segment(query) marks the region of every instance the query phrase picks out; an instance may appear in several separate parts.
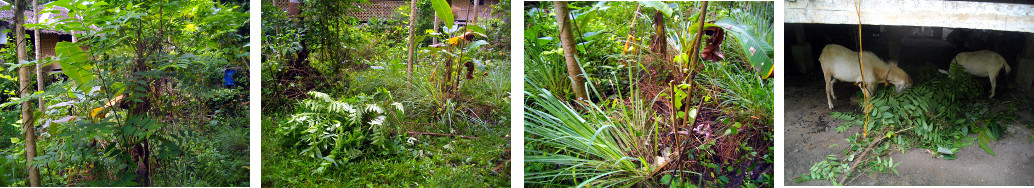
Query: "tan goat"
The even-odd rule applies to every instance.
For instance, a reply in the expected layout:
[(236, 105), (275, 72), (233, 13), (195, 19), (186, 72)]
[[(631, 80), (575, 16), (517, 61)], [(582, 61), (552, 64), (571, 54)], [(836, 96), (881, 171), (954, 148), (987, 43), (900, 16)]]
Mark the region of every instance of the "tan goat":
[[(861, 71), (859, 63), (858, 52), (850, 50), (843, 46), (835, 44), (828, 44), (823, 50), (819, 58), (821, 65), (825, 85), (827, 101), (831, 110), (833, 107), (832, 100), (837, 99), (832, 89), (832, 84), (838, 80), (855, 83), (864, 82), (866, 86), (858, 85), (867, 99), (875, 90), (876, 84), (880, 82), (888, 82), (896, 86), (896, 91), (899, 93), (911, 85), (910, 77), (892, 61), (890, 65), (886, 63), (874, 54), (870, 52), (863, 52), (864, 62), (864, 71)], [(864, 73), (864, 81), (862, 74)]]

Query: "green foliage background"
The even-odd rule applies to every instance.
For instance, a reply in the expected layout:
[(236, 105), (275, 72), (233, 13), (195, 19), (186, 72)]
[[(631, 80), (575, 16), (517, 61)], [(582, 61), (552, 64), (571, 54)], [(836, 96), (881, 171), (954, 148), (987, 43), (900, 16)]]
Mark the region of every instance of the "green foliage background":
[[(248, 40), (246, 2), (190, 1), (164, 1), (141, 4), (124, 1), (90, 1), (57, 0), (39, 2), (47, 8), (36, 12), (50, 12), (55, 6), (68, 7), (73, 17), (86, 18), (86, 22), (66, 19), (44, 24), (28, 24), (30, 28), (66, 31), (87, 31), (77, 33), (78, 43), (62, 42), (57, 44), (58, 55), (38, 60), (29, 58), (30, 63), (61, 63), (68, 77), (47, 85), (46, 89), (26, 98), (14, 98), (15, 73), (11, 67), (14, 60), (13, 41), (0, 52), (5, 63), (0, 70), (0, 89), (5, 90), (0, 96), (4, 103), (0, 108), (0, 131), (3, 137), (0, 152), (4, 159), (0, 163), (6, 173), (0, 174), (0, 186), (26, 186), (24, 144), (17, 102), (43, 99), (48, 109), (44, 112), (35, 111), (38, 152), (34, 166), (41, 170), (43, 186), (117, 186), (140, 185), (134, 181), (136, 164), (130, 157), (130, 148), (136, 143), (148, 141), (151, 186), (248, 186), (248, 107), (242, 104), (248, 101), (248, 61), (247, 44)], [(126, 101), (138, 102), (148, 100), (150, 109), (131, 118), (125, 108), (112, 107), (101, 117), (90, 114), (120, 94), (128, 94)], [(227, 68), (237, 70), (234, 80), (238, 87), (227, 88), (222, 86), (223, 72)], [(133, 62), (142, 62), (149, 69), (134, 72)], [(153, 96), (131, 95), (148, 90), (162, 94)], [(80, 46), (90, 46), (81, 51)]]
[[(349, 12), (357, 11), (367, 1), (330, 1), (312, 0), (303, 2), (309, 7), (332, 7), (307, 9), (303, 21), (290, 20), (282, 10), (263, 3), (263, 115), (263, 144), (263, 161), (263, 186), (321, 186), (344, 187), (364, 186), (437, 187), (509, 187), (509, 111), (510, 101), (509, 26), (507, 17), (493, 18), (483, 17), (467, 28), (480, 34), (472, 43), (481, 45), (462, 45), (448, 49), (429, 47), (436, 40), (441, 43), (466, 31), (458, 29), (434, 32), (432, 26), (435, 12), (431, 8), (431, 0), (418, 0), (416, 35), (416, 62), (411, 76), (406, 71), (409, 16), (409, 5), (401, 6), (391, 16), (362, 21), (350, 16)], [(455, 93), (441, 90), (445, 61), (450, 58), (474, 61), (473, 79), (460, 80)], [(489, 7), (497, 15), (509, 15), (509, 0)], [(306, 61), (299, 61), (304, 50), (302, 40), (307, 42), (312, 53)], [(471, 136), (476, 138), (418, 135), (410, 132)], [(381, 109), (383, 113), (368, 108)]]

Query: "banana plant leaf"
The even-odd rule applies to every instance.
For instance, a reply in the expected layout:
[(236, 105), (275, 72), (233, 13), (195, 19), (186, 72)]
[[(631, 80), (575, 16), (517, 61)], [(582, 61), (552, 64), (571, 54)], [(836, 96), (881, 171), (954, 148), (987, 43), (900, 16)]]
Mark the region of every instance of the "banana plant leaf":
[(755, 69), (763, 79), (765, 79), (771, 76), (774, 68), (773, 55), (774, 55), (772, 45), (767, 43), (762, 39), (752, 34), (752, 27), (730, 18), (723, 18), (716, 21), (714, 24), (728, 31), (736, 40), (740, 46), (739, 50), (747, 57), (747, 61), (754, 66)]
[(640, 4), (647, 7), (653, 8), (661, 12), (666, 16), (670, 16), (673, 12), (673, 10), (669, 5), (664, 3), (660, 1), (636, 1)]
[(441, 19), (446, 26), (451, 27), (454, 23), (454, 19), (455, 19), (451, 10), (451, 7), (446, 0), (432, 0), (432, 7), (435, 11), (436, 15)]

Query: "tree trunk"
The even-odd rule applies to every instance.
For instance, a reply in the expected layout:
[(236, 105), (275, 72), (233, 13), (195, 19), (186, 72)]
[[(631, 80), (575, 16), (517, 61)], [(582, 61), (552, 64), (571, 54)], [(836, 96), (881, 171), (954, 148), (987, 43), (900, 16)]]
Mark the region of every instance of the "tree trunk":
[[(443, 81), (442, 79), (442, 84), (441, 89), (443, 93), (447, 94), (451, 94), (452, 88), (451, 86), (452, 80), (453, 69), (452, 68), (454, 59), (450, 57), (451, 58), (446, 58), (445, 67), (445, 73)], [(447, 98), (452, 98), (452, 96), (448, 95)]]
[(415, 32), (415, 22), (417, 6), (417, 0), (411, 0), (411, 4), (409, 28), (409, 34), (408, 41), (409, 39), (408, 50), (408, 56), (407, 75), (410, 79), (412, 76), (412, 72), (415, 56), (414, 58), (415, 43), (414, 38)]
[(652, 39), (652, 43), (649, 49), (656, 55), (653, 57), (659, 57), (660, 59), (654, 62), (662, 62), (666, 65), (673, 65), (668, 62), (672, 60), (672, 56), (667, 52), (668, 46), (666, 35), (666, 31), (664, 27), (664, 15), (659, 11), (655, 11), (653, 18), (653, 22), (654, 26), (655, 34)]
[[(296, 54), (296, 58), (292, 62), (291, 66), (296, 68), (308, 66), (308, 60), (310, 52), (308, 45), (308, 37), (301, 37), (300, 42), (301, 49)], [(300, 17), (293, 17), (295, 22), (293, 23), (297, 27), (303, 27), (305, 18)], [(297, 7), (301, 7), (304, 5), (299, 2)], [(301, 14), (301, 9), (299, 9), (297, 14)]]
[[(468, 25), (477, 25), (474, 23), (476, 23), (479, 16), (478, 5), (480, 2), (480, 0), (473, 0), (473, 8), (471, 11), (475, 12), (473, 17)], [(469, 10), (468, 13), (470, 12)]]
[[(35, 58), (37, 61), (36, 66), (37, 87), (37, 91), (44, 91), (45, 83), (44, 79), (44, 75), (42, 71), (42, 67), (40, 61), (41, 57), (40, 52), (40, 36), (39, 29), (34, 29), (34, 50)], [(38, 102), (39, 108), (42, 113), (46, 111), (44, 99), (41, 97)], [(33, 0), (32, 3), (33, 12), (37, 12), (40, 11), (35, 9), (39, 6), (37, 0)], [(38, 15), (40, 14), (33, 14), (33, 20), (39, 20)]]
[[(433, 26), (432, 30), (436, 33), (438, 32), (439, 24), (439, 19), (436, 13), (435, 15)], [(437, 37), (433, 37), (432, 40), (432, 44), (437, 44), (438, 42)]]
[[(35, 137), (35, 131), (32, 108), (30, 102), (26, 101), (21, 105), (23, 128), (25, 133), (26, 155), (27, 164), (29, 171), (30, 186), (36, 187), (40, 186), (40, 177), (39, 170), (32, 165), (37, 152)], [(15, 28), (17, 57), (19, 62), (27, 60), (27, 53), (25, 47), (24, 11), (26, 4), (26, 0), (15, 0), (15, 12)], [(19, 92), (21, 97), (27, 97), (30, 92), (30, 82), (29, 84), (30, 73), (28, 67), (23, 66), (19, 68)]]
[[(149, 70), (148, 62), (149, 52), (153, 52), (152, 47), (157, 46), (149, 44), (151, 41), (144, 40), (160, 40), (163, 34), (158, 34), (157, 39), (147, 39), (142, 36), (143, 28), (137, 28), (136, 55), (135, 63), (130, 73), (130, 79), (142, 81), (140, 82), (134, 82), (135, 87), (142, 87), (147, 88), (130, 93), (130, 101), (136, 101), (131, 103), (128, 115), (128, 118), (133, 118), (139, 116), (143, 116), (150, 110), (151, 106), (148, 98), (151, 88), (147, 85), (140, 85), (152, 82), (147, 78), (136, 73), (144, 72)], [(135, 180), (141, 186), (146, 187), (150, 187), (149, 170), (149, 157), (150, 151), (147, 139), (140, 139), (140, 143), (133, 143), (130, 153), (132, 159), (136, 164), (136, 168), (135, 172), (137, 176)]]
[(572, 86), (577, 100), (587, 100), (588, 98), (587, 93), (584, 87), (586, 81), (576, 57), (577, 51), (575, 44), (575, 40), (573, 36), (571, 23), (569, 17), (569, 10), (566, 2), (557, 1), (554, 2), (557, 18), (557, 24), (560, 28), (560, 36), (569, 77), (572, 81)]
[(137, 168), (136, 168), (135, 172), (138, 176), (136, 180), (141, 186), (146, 187), (150, 187), (149, 170), (149, 156), (150, 152), (148, 142), (146, 139), (132, 147), (132, 152), (131, 152), (133, 159), (136, 163)]

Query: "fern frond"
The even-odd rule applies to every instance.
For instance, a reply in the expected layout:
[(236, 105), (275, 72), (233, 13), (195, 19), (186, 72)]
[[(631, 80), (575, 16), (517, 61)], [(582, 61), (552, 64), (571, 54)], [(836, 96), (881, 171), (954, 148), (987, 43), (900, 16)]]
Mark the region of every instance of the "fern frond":
[(404, 108), (402, 104), (398, 102), (395, 102), (390, 105), (394, 106), (398, 111), (400, 111), (403, 115), (405, 112)]
[[(295, 114), (290, 115), (284, 126), (277, 130), (278, 134), (289, 135), (285, 138), (295, 138), (286, 142), (297, 147), (303, 147), (301, 155), (325, 160), (315, 173), (322, 173), (332, 166), (346, 163), (365, 154), (371, 154), (390, 155), (396, 153), (396, 142), (392, 141), (386, 124), (387, 116), (384, 109), (376, 104), (365, 102), (370, 99), (362, 95), (343, 100), (334, 100), (330, 95), (320, 92), (312, 91), (308, 93), (312, 98), (299, 101), (297, 105)], [(400, 111), (404, 111), (401, 103), (395, 102), (389, 104)]]

